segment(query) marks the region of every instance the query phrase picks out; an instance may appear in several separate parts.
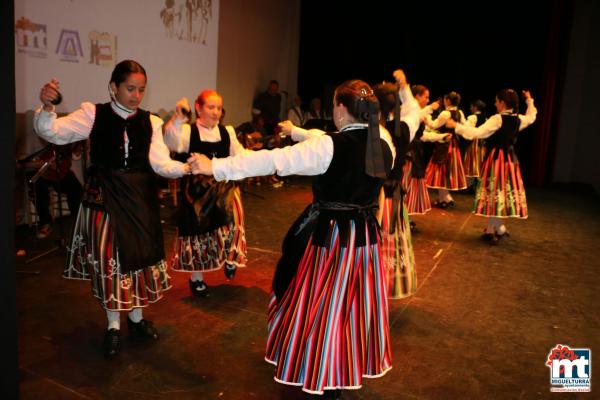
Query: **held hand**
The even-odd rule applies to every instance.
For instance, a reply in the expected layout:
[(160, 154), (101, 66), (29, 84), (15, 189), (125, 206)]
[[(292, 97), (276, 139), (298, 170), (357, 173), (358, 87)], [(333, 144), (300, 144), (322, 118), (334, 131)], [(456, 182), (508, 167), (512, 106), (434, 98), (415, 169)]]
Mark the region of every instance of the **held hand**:
[(435, 111), (436, 110), (440, 108), (440, 102), (438, 101), (436, 101), (432, 103), (430, 107), (431, 107), (431, 109)]
[(208, 176), (213, 175), (212, 166), (212, 162), (209, 158), (202, 154), (196, 153), (192, 153), (191, 157), (186, 161), (190, 164), (193, 174), (197, 174), (208, 175)]
[(293, 128), (295, 127), (293, 123), (291, 121), (287, 120), (279, 123), (278, 125), (281, 129), (280, 134), (281, 137), (291, 136)]
[(40, 92), (40, 99), (43, 104), (46, 111), (51, 111), (53, 108), (53, 102), (57, 101), (60, 97), (59, 90), (59, 83), (56, 78), (52, 78), (50, 82), (46, 83), (42, 88)]
[(452, 119), (448, 119), (446, 123), (446, 127), (453, 129), (456, 127), (457, 123), (457, 122)]
[(530, 91), (526, 90), (523, 90), (522, 93), (526, 101), (527, 100), (532, 98)]
[(404, 72), (402, 69), (398, 69), (393, 72), (393, 76), (400, 88), (404, 88), (407, 84), (407, 80)]
[(452, 136), (452, 134), (445, 134), (443, 140), (443, 142), (449, 142), (451, 140)]
[(188, 99), (186, 97), (182, 97), (179, 101), (177, 101), (175, 109), (175, 115), (174, 115), (178, 120), (186, 122), (189, 121), (191, 114), (191, 110)]

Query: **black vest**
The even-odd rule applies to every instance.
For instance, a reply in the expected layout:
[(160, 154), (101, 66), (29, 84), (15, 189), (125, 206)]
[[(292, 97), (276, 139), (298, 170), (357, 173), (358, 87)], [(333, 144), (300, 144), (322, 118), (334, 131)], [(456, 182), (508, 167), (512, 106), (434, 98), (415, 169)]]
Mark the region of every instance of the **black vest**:
[[(450, 118), (457, 122), (461, 122), (461, 114), (459, 110), (448, 110), (450, 113)], [(450, 133), (454, 135), (456, 133), (455, 132), (454, 128), (450, 128), (445, 126), (440, 127), (439, 130), (440, 133)]]
[[(90, 153), (92, 165), (110, 169), (138, 169), (142, 170), (151, 169), (148, 156), (152, 137), (152, 126), (150, 120), (150, 112), (140, 109), (133, 115), (126, 119), (122, 118), (113, 111), (110, 103), (96, 104), (96, 113), (94, 123), (90, 135)], [(125, 160), (125, 144), (124, 135), (126, 131), (129, 140), (128, 149), (128, 158)]]
[[(349, 203), (364, 206), (377, 203), (379, 193), (383, 180), (365, 174), (365, 157), (366, 151), (367, 129), (360, 129), (348, 130), (342, 133), (329, 133), (333, 141), (334, 149), (334, 154), (328, 169), (324, 174), (313, 177), (313, 191), (314, 201), (337, 202)], [(385, 165), (391, 165), (391, 152), (386, 142), (380, 138), (384, 151)]]
[(517, 114), (508, 115), (506, 114), (502, 114), (502, 125), (495, 133), (486, 139), (486, 147), (488, 151), (494, 148), (498, 148), (507, 150), (513, 146), (516, 142), (520, 124), (520, 120)]
[(191, 125), (189, 150), (187, 154), (192, 153), (201, 153), (212, 159), (213, 157), (220, 158), (228, 157), (230, 149), (230, 139), (229, 134), (225, 127), (219, 124), (218, 126), (220, 134), (220, 141), (214, 142), (201, 141), (199, 130), (195, 123)]
[(476, 124), (475, 126), (478, 127), (482, 125), (486, 120), (485, 115), (484, 117), (483, 113), (477, 113), (479, 114), (475, 114), (477, 119)]
[(389, 179), (396, 180), (402, 180), (402, 171), (406, 158), (406, 153), (409, 147), (410, 139), (410, 131), (407, 124), (400, 120), (400, 137), (395, 136), (395, 121), (387, 121), (386, 126), (392, 137), (396, 152), (396, 156), (394, 161), (394, 165), (388, 176)]
[(411, 175), (413, 178), (420, 179), (424, 178), (425, 174), (424, 153), (424, 148), (423, 143), (421, 139), (424, 133), (425, 128), (425, 124), (421, 123), (417, 131), (413, 140), (410, 144), (408, 149), (407, 156), (412, 162)]

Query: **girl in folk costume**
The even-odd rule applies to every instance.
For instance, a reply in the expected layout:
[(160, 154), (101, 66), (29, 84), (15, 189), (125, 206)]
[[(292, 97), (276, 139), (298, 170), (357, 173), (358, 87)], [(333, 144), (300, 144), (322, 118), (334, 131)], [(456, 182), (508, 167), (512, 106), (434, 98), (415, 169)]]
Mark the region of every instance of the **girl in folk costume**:
[(426, 174), (426, 182), (429, 187), (438, 189), (438, 199), (435, 204), (442, 208), (454, 205), (454, 201), (448, 190), (460, 190), (466, 188), (466, 180), (457, 139), (453, 130), (446, 123), (451, 119), (461, 122), (465, 122), (464, 114), (457, 108), (460, 101), (460, 95), (454, 91), (444, 96), (444, 109), (434, 121), (429, 115), (425, 120), (427, 126), (432, 129), (438, 129), (439, 132), (446, 135), (444, 142), (439, 142), (435, 144), (433, 155), (427, 167)]
[[(422, 85), (413, 85), (412, 92), (416, 101), (421, 109), (420, 124), (413, 140), (409, 144), (403, 169), (403, 186), (406, 191), (405, 201), (409, 215), (424, 214), (428, 212), (431, 208), (431, 203), (425, 180), (425, 172), (423, 142), (428, 141), (432, 141), (443, 140), (446, 136), (437, 133), (426, 128), (424, 119), (439, 107), (439, 103), (435, 102), (428, 106), (429, 100), (429, 89)], [(415, 222), (411, 221), (411, 230), (416, 227)]]
[(91, 279), (93, 295), (98, 298), (108, 317), (108, 327), (104, 339), (105, 356), (117, 355), (120, 335), (120, 311), (129, 312), (127, 320), (130, 337), (158, 339), (158, 333), (152, 322), (143, 319), (142, 309), (162, 298), (163, 292), (171, 287), (165, 259), (155, 172), (167, 178), (177, 178), (190, 173), (190, 165), (172, 160), (163, 141), (162, 120), (139, 107), (144, 95), (147, 82), (146, 71), (135, 61), (125, 60), (115, 66), (109, 84), (112, 102), (102, 104), (82, 103), (80, 110), (58, 119), (51, 102), (59, 96), (57, 80), (53, 80), (42, 87), (40, 98), (44, 106), (36, 111), (34, 122), (36, 132), (47, 141), (57, 144), (70, 143), (90, 138), (91, 167), (88, 171), (85, 192), (77, 218), (64, 276), (71, 279)]
[[(374, 92), (380, 104), (381, 114), (381, 122), (391, 132), (396, 153), (393, 167), (385, 182), (380, 195), (379, 205), (378, 220), (381, 226), (383, 260), (388, 280), (388, 297), (393, 298), (404, 298), (416, 293), (416, 275), (409, 220), (404, 199), (405, 199), (402, 181), (403, 165), (408, 146), (412, 138), (410, 134), (411, 130), (409, 124), (413, 127), (412, 132), (416, 131), (420, 122), (420, 108), (411, 93), (403, 71), (398, 70), (393, 73), (397, 84), (385, 83), (379, 84), (374, 87)], [(402, 99), (402, 107), (399, 106)]]
[(455, 128), (456, 133), (470, 140), (477, 139), (486, 139), (486, 156), (482, 166), (481, 177), (477, 188), (473, 213), (488, 217), (488, 223), (484, 233), (483, 238), (495, 244), (508, 233), (501, 219), (510, 217), (526, 219), (528, 215), (525, 192), (518, 160), (514, 150), (514, 146), (519, 132), (535, 121), (537, 113), (531, 94), (527, 91), (523, 92), (527, 105), (526, 115), (518, 115), (518, 95), (513, 89), (504, 89), (497, 94), (495, 104), (498, 113), (488, 119), (485, 123), (478, 127), (474, 127), (452, 121), (449, 125)]
[(375, 212), (381, 187), (394, 159), (393, 147), (389, 133), (378, 125), (378, 103), (369, 86), (362, 81), (355, 80), (342, 83), (334, 92), (333, 117), (339, 132), (325, 134), (321, 131), (306, 131), (286, 121), (280, 125), (284, 133), (290, 133), (295, 140), (305, 140), (293, 146), (210, 161), (199, 154), (190, 161), (195, 172), (213, 174), (218, 181), (270, 174), (288, 175), (292, 174), (313, 175), (313, 201), (292, 226), (284, 239), (282, 255), (275, 274), (269, 310), (266, 360), (276, 366), (275, 380), (284, 384), (300, 386), (307, 392), (337, 396), (336, 390), (361, 388), (363, 377), (380, 377), (391, 368), (391, 356), (385, 274), (381, 259), (380, 238)]
[[(468, 186), (470, 186), (477, 183), (477, 180), (480, 176), (481, 167), (485, 154), (485, 148), (482, 140), (478, 139), (473, 139), (469, 144), (464, 155), (464, 168)], [(486, 119), (484, 114), (485, 104), (482, 100), (476, 100), (471, 103), (470, 107), (472, 114), (467, 117), (466, 124), (470, 126), (479, 127), (484, 123)]]
[[(239, 186), (232, 182), (216, 182), (212, 177), (196, 176), (188, 176), (182, 181), (180, 206), (177, 213), (178, 232), (175, 240), (172, 267), (174, 271), (192, 273), (189, 282), (191, 293), (202, 298), (208, 294), (208, 289), (203, 277), (203, 272), (212, 271), (223, 268), (226, 277), (232, 279), (238, 267), (246, 267), (246, 245), (243, 210)], [(196, 122), (191, 125), (183, 111), (189, 112), (190, 108), (187, 99), (183, 98), (176, 104), (175, 114), (165, 127), (165, 142), (171, 151), (177, 152), (182, 159), (188, 159), (192, 153), (203, 154), (211, 158), (235, 155), (248, 151), (240, 144), (232, 127), (225, 127), (219, 124), (222, 111), (222, 97), (214, 90), (203, 90), (195, 101)]]

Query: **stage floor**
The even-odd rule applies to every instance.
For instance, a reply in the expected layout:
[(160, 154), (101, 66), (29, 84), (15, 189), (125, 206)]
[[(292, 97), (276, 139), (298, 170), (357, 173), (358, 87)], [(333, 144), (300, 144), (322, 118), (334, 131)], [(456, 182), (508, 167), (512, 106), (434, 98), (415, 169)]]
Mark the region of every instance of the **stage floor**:
[[(428, 215), (414, 217), (418, 230), (413, 237), (418, 279), (418, 294), (405, 300), (390, 300), (390, 318), (394, 368), (383, 378), (365, 381), (361, 390), (344, 392), (344, 399), (533, 399), (561, 396), (550, 392), (550, 374), (546, 362), (549, 351), (557, 344), (600, 350), (600, 202), (598, 196), (565, 190), (532, 189), (528, 190), (529, 220), (508, 220), (511, 236), (494, 248), (480, 239), (485, 220), (470, 213), (473, 195), (455, 194), (456, 207), (448, 210), (433, 209)], [(60, 230), (56, 227), (51, 238), (39, 241), (28, 227), (17, 228), (17, 246), (28, 251), (26, 257), (17, 257), (17, 285), (20, 391), (21, 399), (298, 399), (313, 398), (295, 387), (284, 386), (273, 381), (273, 367), (264, 361), (268, 293), (283, 236), (294, 219), (311, 200), (309, 179), (294, 178), (278, 189), (269, 185), (251, 186), (244, 195), (249, 262), (247, 268), (239, 270), (234, 280), (228, 283), (221, 271), (204, 275), (210, 289), (210, 298), (201, 299), (190, 296), (186, 274), (171, 272), (174, 286), (162, 300), (144, 311), (144, 316), (156, 323), (162, 338), (154, 344), (138, 344), (128, 341), (123, 318), (121, 353), (114, 360), (105, 360), (100, 349), (106, 324), (105, 314), (91, 294), (89, 282), (61, 279), (65, 256), (55, 251), (29, 264), (24, 261), (51, 248)], [(170, 256), (175, 232), (172, 222), (173, 209), (164, 198), (165, 248)], [(589, 394), (571, 394), (571, 398), (591, 398)]]

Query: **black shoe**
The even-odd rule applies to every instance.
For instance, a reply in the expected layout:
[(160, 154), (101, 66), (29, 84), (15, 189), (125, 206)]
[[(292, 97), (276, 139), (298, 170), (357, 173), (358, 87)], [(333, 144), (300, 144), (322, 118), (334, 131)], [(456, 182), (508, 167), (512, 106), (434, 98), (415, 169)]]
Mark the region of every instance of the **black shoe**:
[(449, 203), (445, 201), (440, 201), (442, 202), (438, 202), (438, 207), (442, 209), (446, 209), (448, 207)]
[(484, 241), (488, 241), (488, 242), (492, 241), (492, 240), (495, 236), (496, 235), (492, 233), (488, 233), (486, 232), (482, 234), (481, 237)]
[(490, 245), (498, 245), (498, 244), (500, 240), (501, 236), (497, 235), (498, 234), (493, 234), (491, 239), (490, 241)]
[(105, 357), (110, 358), (115, 357), (118, 353), (120, 338), (120, 330), (112, 328), (106, 331), (104, 336), (103, 347)]
[(410, 221), (409, 223), (410, 229), (411, 232), (416, 231), (417, 227), (416, 229), (416, 223), (414, 221)]
[(224, 268), (224, 271), (226, 278), (230, 280), (234, 278), (237, 268), (235, 265), (232, 265), (226, 264)]
[(455, 205), (455, 204), (454, 200), (449, 200), (451, 201), (447, 202), (447, 206), (454, 207)]
[(144, 319), (137, 323), (133, 322), (130, 318), (127, 318), (127, 322), (128, 326), (129, 334), (131, 338), (140, 339), (145, 339), (147, 338), (155, 340), (159, 339), (159, 334), (152, 322)]
[(208, 295), (208, 287), (204, 281), (195, 281), (189, 280), (190, 289), (193, 295), (197, 297), (207, 297)]

